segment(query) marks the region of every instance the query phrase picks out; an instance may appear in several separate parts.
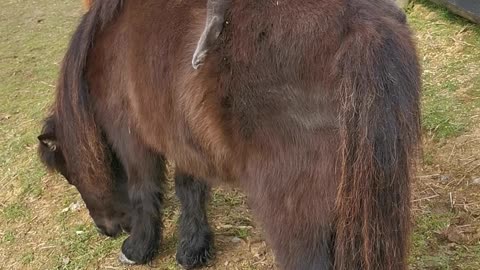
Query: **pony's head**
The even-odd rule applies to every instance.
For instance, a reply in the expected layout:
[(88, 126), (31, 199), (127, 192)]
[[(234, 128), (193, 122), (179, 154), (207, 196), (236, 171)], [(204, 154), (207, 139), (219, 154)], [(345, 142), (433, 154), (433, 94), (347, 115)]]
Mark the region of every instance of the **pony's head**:
[[(127, 183), (127, 178), (124, 170), (117, 158), (111, 152), (110, 164), (106, 164), (108, 170), (112, 179), (110, 184), (98, 183), (98, 186), (88, 181), (83, 181), (77, 175), (83, 175), (75, 171), (74, 166), (69, 166), (69, 164), (74, 164), (80, 157), (65, 156), (65, 147), (76, 147), (69, 145), (65, 145), (57, 134), (58, 123), (56, 122), (55, 115), (51, 115), (45, 119), (41, 135), (38, 136), (39, 143), (38, 150), (40, 159), (45, 166), (51, 171), (60, 173), (68, 182), (76, 187), (85, 203), (94, 222), (100, 233), (110, 236), (115, 236), (122, 232), (122, 229), (126, 231), (130, 231), (130, 204), (128, 196)], [(108, 190), (105, 190), (105, 186), (108, 186)], [(90, 168), (83, 168), (87, 170)]]
[(39, 144), (38, 150), (40, 158), (43, 164), (51, 171), (57, 171), (65, 177), (69, 183), (71, 183), (68, 171), (66, 167), (66, 162), (64, 157), (63, 152), (56, 138), (55, 129), (55, 124), (53, 116), (50, 116), (45, 120), (41, 135), (38, 136)]

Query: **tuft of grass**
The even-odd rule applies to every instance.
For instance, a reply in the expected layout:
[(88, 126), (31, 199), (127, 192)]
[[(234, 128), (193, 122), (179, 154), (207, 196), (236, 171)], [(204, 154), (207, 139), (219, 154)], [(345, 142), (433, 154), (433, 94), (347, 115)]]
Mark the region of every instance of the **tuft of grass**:
[(25, 205), (18, 203), (12, 203), (3, 209), (2, 214), (3, 214), (3, 218), (8, 222), (13, 222), (26, 217), (29, 216), (29, 210)]
[(431, 94), (436, 90), (439, 92), (446, 89), (431, 89), (425, 86), (424, 91), (423, 118), (423, 125), (424, 129), (434, 134), (438, 138), (447, 138), (460, 135), (466, 130), (470, 123), (469, 115), (463, 104), (457, 101), (452, 97), (442, 97), (437, 94)]
[(28, 252), (24, 254), (23, 254), (21, 258), (21, 263), (24, 265), (28, 265), (33, 261), (35, 257), (34, 258), (34, 253), (32, 252)]
[(249, 237), (250, 233), (249, 229), (247, 228), (236, 228), (235, 231), (235, 236), (242, 239), (246, 240)]
[(3, 236), (2, 241), (1, 239), (0, 243), (5, 243), (10, 244), (14, 242), (15, 240), (15, 235), (13, 231), (6, 231), (4, 235)]
[(434, 155), (435, 154), (431, 152), (433, 151), (427, 151), (430, 149), (425, 149), (423, 153), (423, 162), (425, 165), (429, 165), (429, 166), (434, 164), (434, 159), (435, 161)]

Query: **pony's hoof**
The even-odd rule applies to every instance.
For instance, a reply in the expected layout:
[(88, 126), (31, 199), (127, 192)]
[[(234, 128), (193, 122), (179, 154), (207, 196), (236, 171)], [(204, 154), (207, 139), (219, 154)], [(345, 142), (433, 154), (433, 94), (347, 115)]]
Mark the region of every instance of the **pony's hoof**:
[(154, 258), (158, 249), (158, 244), (159, 244), (158, 240), (145, 239), (141, 238), (137, 238), (130, 236), (122, 243), (121, 254), (121, 262), (123, 258), (126, 264), (132, 264), (130, 263), (142, 265), (151, 262)]
[(177, 262), (185, 269), (192, 269), (200, 267), (207, 266), (209, 262), (213, 259), (213, 254), (214, 254), (213, 250), (212, 245), (209, 241), (196, 245), (192, 245), (192, 243), (186, 243), (181, 244), (177, 251), (176, 258)]
[(130, 265), (134, 265), (137, 263), (127, 258), (125, 254), (122, 252), (121, 252), (118, 259), (122, 264)]

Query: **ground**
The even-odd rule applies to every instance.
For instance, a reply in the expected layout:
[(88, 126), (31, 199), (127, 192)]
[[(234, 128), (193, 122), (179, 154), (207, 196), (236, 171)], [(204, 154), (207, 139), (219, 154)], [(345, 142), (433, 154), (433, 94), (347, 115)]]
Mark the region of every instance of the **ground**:
[[(123, 269), (116, 259), (121, 243), (125, 236), (112, 240), (97, 234), (76, 190), (59, 176), (47, 174), (36, 157), (36, 140), (40, 127), (40, 123), (52, 101), (56, 75), (69, 38), (82, 12), (81, 2), (73, 0), (34, 0), (26, 2), (19, 0), (1, 0), (0, 5), (0, 235), (0, 269)], [(418, 0), (408, 8), (408, 19), (415, 33), (423, 68), (423, 108), (424, 150), (419, 163), (413, 198), (414, 232), (411, 243), (410, 269), (480, 269), (480, 28), (424, 0)], [(235, 190), (218, 189), (214, 192), (209, 212), (216, 233), (217, 257), (209, 269), (274, 269), (273, 256), (263, 241), (260, 230), (252, 220), (243, 196)], [(160, 269), (180, 269), (175, 262), (175, 226), (178, 215), (177, 201), (169, 191), (166, 212), (165, 236), (162, 251), (153, 265)], [(132, 267), (132, 269), (149, 269), (149, 267)]]

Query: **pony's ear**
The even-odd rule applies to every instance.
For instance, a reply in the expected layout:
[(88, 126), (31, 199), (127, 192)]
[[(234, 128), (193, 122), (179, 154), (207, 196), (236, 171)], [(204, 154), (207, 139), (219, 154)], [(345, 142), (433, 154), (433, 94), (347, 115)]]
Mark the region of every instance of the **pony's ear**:
[(55, 135), (52, 133), (43, 133), (37, 137), (39, 141), (51, 151), (55, 151), (57, 148), (57, 141)]

